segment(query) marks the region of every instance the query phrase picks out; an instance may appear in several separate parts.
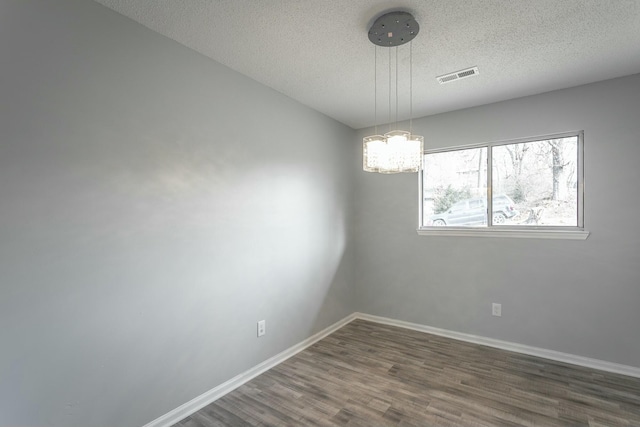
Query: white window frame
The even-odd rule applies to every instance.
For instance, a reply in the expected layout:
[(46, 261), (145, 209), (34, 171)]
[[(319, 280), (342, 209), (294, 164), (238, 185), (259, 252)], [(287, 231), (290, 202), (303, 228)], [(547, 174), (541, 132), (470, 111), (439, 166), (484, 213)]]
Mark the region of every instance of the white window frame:
[[(422, 166), (418, 174), (419, 186), (419, 226), (416, 232), (421, 236), (489, 237), (529, 238), (586, 240), (590, 233), (584, 227), (584, 131), (574, 131), (540, 136), (493, 142), (475, 144), (428, 150), (424, 150)], [(493, 147), (520, 143), (525, 143), (564, 138), (577, 137), (577, 227), (555, 226), (511, 226), (505, 225), (493, 226), (491, 215), (487, 215), (488, 225), (484, 227), (437, 227), (424, 225), (423, 206), (424, 156), (429, 154), (487, 147), (487, 211), (492, 212), (493, 199), (492, 194), (492, 154)]]

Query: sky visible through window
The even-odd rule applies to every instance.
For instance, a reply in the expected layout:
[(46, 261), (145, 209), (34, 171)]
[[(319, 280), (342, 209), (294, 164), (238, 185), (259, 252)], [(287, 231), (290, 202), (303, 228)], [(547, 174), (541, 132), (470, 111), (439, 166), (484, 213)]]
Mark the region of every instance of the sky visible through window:
[[(459, 149), (425, 154), (423, 178), (423, 226), (461, 226), (465, 227), (510, 226), (553, 226), (578, 227), (578, 194), (579, 180), (578, 157), (578, 135), (544, 140)], [(493, 206), (490, 225), (487, 217), (488, 207), (487, 198), (489, 187), (493, 194)], [(489, 161), (491, 155), (492, 174), (487, 173)]]

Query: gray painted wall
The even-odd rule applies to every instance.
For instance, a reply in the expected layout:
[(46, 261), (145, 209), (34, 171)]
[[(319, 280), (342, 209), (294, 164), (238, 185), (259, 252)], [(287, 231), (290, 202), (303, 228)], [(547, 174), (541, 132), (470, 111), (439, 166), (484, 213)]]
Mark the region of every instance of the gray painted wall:
[[(362, 312), (640, 367), (640, 236), (638, 184), (640, 180), (640, 74), (628, 77), (414, 120), (415, 132), (424, 136), (427, 149), (542, 135), (584, 129), (586, 186), (585, 205), (585, 226), (592, 233), (587, 241), (569, 241), (495, 238), (421, 237), (415, 233), (418, 223), (418, 182), (415, 174), (386, 176), (361, 172), (356, 175), (356, 299)], [(491, 302), (502, 302), (503, 318), (491, 317)], [(373, 130), (359, 132), (360, 138)]]
[[(0, 3), (0, 96), (0, 425), (54, 426), (140, 426), (302, 340), (356, 310), (640, 367), (640, 229), (637, 222), (640, 145), (640, 75), (416, 120), (414, 126), (432, 148), (576, 130), (585, 130), (586, 226), (593, 234), (585, 241), (418, 237), (416, 233), (418, 198), (416, 175), (381, 175), (362, 173), (360, 137), (353, 131), (90, 1), (78, 0), (14, 0)], [(254, 330), (258, 319), (267, 319), (267, 336), (257, 340)], [(490, 317), (490, 302), (503, 303), (503, 318)]]
[[(354, 311), (350, 211), (353, 159), (347, 155), (354, 131), (147, 29), (103, 7), (87, 0), (17, 0), (0, 2), (0, 312), (0, 426), (140, 426), (306, 338)], [(256, 339), (256, 321), (267, 319), (267, 336)]]

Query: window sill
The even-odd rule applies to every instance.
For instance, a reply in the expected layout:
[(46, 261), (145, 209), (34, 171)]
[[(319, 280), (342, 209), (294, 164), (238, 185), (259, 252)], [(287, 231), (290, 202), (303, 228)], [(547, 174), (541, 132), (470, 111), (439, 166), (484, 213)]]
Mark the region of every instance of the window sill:
[(487, 237), (510, 238), (554, 239), (581, 240), (586, 240), (591, 232), (583, 230), (573, 230), (525, 229), (521, 230), (496, 228), (492, 229), (452, 227), (430, 227), (428, 228), (418, 228), (417, 233), (421, 236), (441, 236), (464, 237)]

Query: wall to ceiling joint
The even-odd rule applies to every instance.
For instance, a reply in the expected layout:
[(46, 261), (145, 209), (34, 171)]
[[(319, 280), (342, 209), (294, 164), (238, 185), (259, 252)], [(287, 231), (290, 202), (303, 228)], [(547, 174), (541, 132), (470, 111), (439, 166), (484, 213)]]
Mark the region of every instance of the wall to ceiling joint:
[[(353, 130), (93, 2), (19, 0), (0, 4), (1, 109), (0, 120), (0, 426), (139, 427), (287, 348), (353, 312), (350, 214), (352, 160), (343, 150), (353, 139)], [(256, 322), (267, 321), (267, 335), (256, 338)]]
[[(640, 367), (640, 350), (637, 338), (640, 240), (634, 184), (639, 181), (638, 123), (640, 75), (414, 120), (414, 130), (424, 136), (428, 148), (584, 129), (587, 184), (585, 223), (592, 234), (587, 241), (545, 241), (417, 237), (417, 192), (416, 175), (385, 176), (361, 172), (361, 133), (352, 129), (93, 2), (20, 0), (0, 4), (0, 56), (3, 60), (0, 94), (0, 425), (33, 425), (70, 427), (141, 426), (356, 311), (632, 365)], [(503, 303), (503, 318), (490, 318), (490, 302)], [(256, 338), (256, 321), (267, 320), (267, 335)]]
[[(418, 119), (413, 122), (414, 132), (425, 136), (425, 148), (439, 148), (544, 135), (584, 129), (585, 209), (585, 228), (592, 233), (586, 241), (497, 238), (418, 236), (418, 184), (416, 175), (380, 175), (361, 172), (356, 177), (356, 301), (361, 312), (633, 366), (640, 367), (640, 342), (637, 330), (640, 320), (637, 304), (640, 299), (640, 224), (637, 219), (640, 203), (635, 186), (640, 180), (640, 168), (636, 167), (640, 154), (638, 111), (640, 107), (640, 74), (631, 76)], [(491, 316), (491, 302), (502, 303), (502, 317)], [(361, 137), (371, 133), (369, 129), (360, 132)]]

